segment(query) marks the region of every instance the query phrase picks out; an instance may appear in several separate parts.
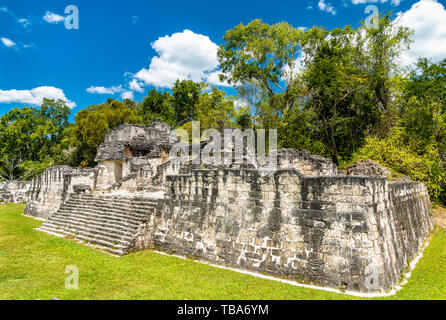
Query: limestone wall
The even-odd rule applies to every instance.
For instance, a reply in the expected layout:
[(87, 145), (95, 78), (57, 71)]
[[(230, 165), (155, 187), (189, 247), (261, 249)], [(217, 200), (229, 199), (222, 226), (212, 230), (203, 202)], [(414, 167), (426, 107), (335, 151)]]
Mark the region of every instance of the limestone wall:
[(391, 183), (382, 178), (335, 176), (319, 177), (302, 176), (296, 169), (280, 170), (273, 174), (260, 174), (255, 170), (192, 170), (190, 175), (167, 176), (168, 192), (165, 199), (159, 201), (157, 213), (152, 216), (146, 230), (137, 241), (143, 247), (151, 247), (186, 256), (193, 256), (218, 264), (251, 270), (332, 287), (367, 292), (372, 292), (391, 289), (397, 282), (402, 270), (407, 264), (407, 260), (413, 258), (426, 236), (433, 227), (429, 199), (424, 185), (415, 183)]
[(329, 176), (338, 174), (338, 169), (336, 165), (330, 160), (317, 155), (313, 155), (306, 151), (298, 151), (294, 149), (278, 149), (278, 163), (279, 167), (283, 169), (288, 168), (294, 168), (303, 175), (314, 176)]
[(24, 181), (8, 181), (4, 182), (0, 182), (0, 203), (25, 203), (27, 199), (30, 187), (30, 182)]
[(62, 203), (67, 200), (69, 194), (74, 192), (73, 187), (76, 185), (89, 185), (92, 189), (96, 186), (98, 173), (98, 169), (84, 168), (74, 168), (67, 166), (55, 166), (45, 170), (41, 176), (31, 181), (31, 185), (25, 210), (25, 213), (46, 219), (47, 218), (57, 211)]

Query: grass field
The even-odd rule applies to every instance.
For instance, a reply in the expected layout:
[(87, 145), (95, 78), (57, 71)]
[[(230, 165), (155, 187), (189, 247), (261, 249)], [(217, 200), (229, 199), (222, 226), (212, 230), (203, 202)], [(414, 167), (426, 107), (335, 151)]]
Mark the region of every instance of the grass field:
[[(55, 237), (35, 230), (42, 222), (22, 216), (24, 205), (1, 205), (0, 210), (0, 299), (38, 299), (47, 300), (54, 296), (61, 299), (236, 299), (272, 299), (276, 300), (293, 299), (355, 299), (351, 296), (298, 287), (217, 268), (187, 260), (160, 255), (149, 251), (143, 251), (120, 258), (116, 258), (66, 239)], [(446, 229), (437, 228), (432, 241), (409, 281), (396, 295), (384, 299), (446, 299)], [(65, 267), (73, 264), (79, 269), (79, 290), (65, 290)]]

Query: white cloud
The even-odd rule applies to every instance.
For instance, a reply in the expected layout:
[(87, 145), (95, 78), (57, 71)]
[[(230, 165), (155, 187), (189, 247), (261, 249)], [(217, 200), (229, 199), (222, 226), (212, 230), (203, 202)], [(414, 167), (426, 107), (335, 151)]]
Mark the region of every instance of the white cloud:
[(142, 87), (143, 84), (138, 81), (137, 79), (132, 79), (130, 83), (129, 84), (129, 88), (134, 91), (136, 91), (141, 93), (145, 90)]
[(114, 94), (123, 92), (124, 90), (122, 86), (122, 85), (118, 86), (113, 86), (109, 87), (99, 86), (92, 86), (86, 89), (87, 92), (93, 94), (109, 94), (113, 95)]
[(43, 98), (53, 99), (57, 100), (60, 99), (66, 102), (67, 106), (71, 108), (77, 107), (75, 103), (67, 99), (62, 89), (57, 88), (49, 86), (42, 86), (29, 90), (18, 90), (14, 89), (10, 90), (0, 90), (0, 103), (20, 103), (34, 105), (41, 105), (43, 101)]
[(219, 79), (219, 75), (224, 74), (219, 70), (218, 70), (208, 74), (205, 80), (208, 83), (211, 85), (218, 86), (223, 86), (228, 87), (233, 86), (225, 81), (223, 82)]
[(418, 57), (426, 57), (438, 61), (446, 58), (446, 11), (443, 5), (434, 0), (421, 0), (413, 5), (409, 10), (403, 13), (399, 12), (394, 22), (399, 26), (409, 27), (414, 30), (413, 42), (410, 50), (402, 55), (403, 63), (406, 65), (414, 63)]
[(11, 47), (15, 47), (16, 45), (17, 44), (10, 39), (8, 38), (1, 37), (0, 39), (3, 44), (4, 45), (9, 48)]
[(23, 18), (19, 18), (10, 10), (6, 7), (0, 7), (0, 12), (2, 12), (8, 15), (13, 18), (16, 22), (22, 25), (22, 27), (26, 29), (30, 25), (30, 21), (27, 19)]
[(24, 18), (21, 18), (16, 21), (21, 24), (25, 29), (30, 25), (30, 21), (28, 19)]
[(132, 91), (137, 91), (142, 92), (143, 90), (141, 87), (140, 90), (136, 90), (138, 85), (137, 80), (136, 82), (133, 86), (132, 88), (132, 86), (133, 80), (130, 84), (130, 89), (132, 90), (128, 90), (124, 89), (122, 85), (118, 86), (105, 87), (103, 86), (92, 86), (86, 89), (87, 92), (93, 94), (106, 94), (113, 95), (119, 93), (121, 94), (121, 98), (124, 99), (134, 99), (134, 92)]
[(133, 91), (124, 91), (121, 95), (121, 97), (124, 101), (124, 99), (128, 99), (132, 100), (134, 99), (134, 95)]
[(220, 83), (216, 74), (218, 66), (217, 54), (218, 46), (210, 40), (207, 36), (195, 33), (189, 30), (184, 30), (183, 32), (174, 34), (170, 36), (161, 37), (152, 44), (152, 48), (156, 51), (157, 56), (153, 57), (148, 69), (144, 68), (135, 74), (134, 78), (147, 85), (164, 88), (171, 88), (177, 79), (183, 80), (188, 79), (198, 82), (201, 81), (212, 81), (214, 85), (228, 85), (223, 83)]
[(335, 14), (337, 13), (334, 7), (329, 3), (325, 3), (325, 0), (319, 0), (318, 5), (319, 10), (324, 11), (333, 15), (337, 15)]
[(43, 20), (44, 20), (49, 23), (56, 24), (65, 20), (65, 17), (62, 16), (51, 12), (49, 11), (48, 10), (43, 18)]
[(385, 3), (389, 2), (394, 6), (398, 6), (401, 2), (403, 0), (351, 0), (352, 4), (356, 5), (361, 4), (365, 4), (378, 3)]

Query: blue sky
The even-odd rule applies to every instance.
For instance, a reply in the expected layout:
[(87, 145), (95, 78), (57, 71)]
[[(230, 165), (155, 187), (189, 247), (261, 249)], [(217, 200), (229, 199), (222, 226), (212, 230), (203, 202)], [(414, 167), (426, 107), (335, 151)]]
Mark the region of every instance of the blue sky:
[[(43, 96), (60, 97), (68, 101), (74, 114), (88, 105), (102, 103), (109, 97), (117, 98), (132, 97), (139, 102), (152, 86), (167, 90), (175, 77), (191, 78), (195, 80), (207, 80), (217, 86), (218, 65), (215, 58), (215, 52), (225, 32), (241, 22), (246, 23), (255, 18), (261, 18), (268, 23), (286, 21), (297, 27), (323, 26), (329, 29), (349, 24), (355, 26), (368, 15), (363, 12), (368, 4), (375, 4), (380, 11), (387, 10), (404, 13), (403, 24), (416, 28), (416, 42), (412, 53), (405, 59), (410, 60), (419, 55), (431, 55), (433, 59), (446, 58), (446, 13), (444, 1), (424, 0), (420, 1), (402, 0), (334, 0), (274, 1), (235, 1), (172, 1), (110, 0), (106, 1), (60, 0), (35, 1), (23, 0), (0, 0), (0, 115), (13, 108), (28, 105), (38, 105)], [(67, 5), (75, 5), (79, 10), (79, 30), (67, 30), (64, 23), (65, 9)]]

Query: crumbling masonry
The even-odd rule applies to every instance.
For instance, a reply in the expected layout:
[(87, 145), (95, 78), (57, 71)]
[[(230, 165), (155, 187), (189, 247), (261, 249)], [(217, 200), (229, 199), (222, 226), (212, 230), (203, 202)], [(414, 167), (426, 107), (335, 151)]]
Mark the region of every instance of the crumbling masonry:
[[(275, 172), (260, 171), (254, 160), (242, 166), (195, 166), (179, 165), (168, 156), (175, 141), (168, 125), (157, 122), (150, 127), (125, 125), (107, 135), (97, 154), (98, 167), (91, 169), (60, 167), (50, 168), (32, 182), (26, 209), (28, 214), (47, 219), (39, 230), (56, 234), (69, 235), (119, 255), (143, 248), (150, 248), (209, 261), (213, 263), (331, 287), (370, 293), (388, 291), (396, 285), (409, 261), (416, 256), (433, 227), (430, 199), (424, 184), (408, 181), (392, 182), (381, 176), (344, 175), (330, 160), (304, 152), (292, 150), (278, 150), (279, 167)], [(387, 172), (375, 167), (365, 172)], [(351, 174), (362, 174), (356, 166)]]

